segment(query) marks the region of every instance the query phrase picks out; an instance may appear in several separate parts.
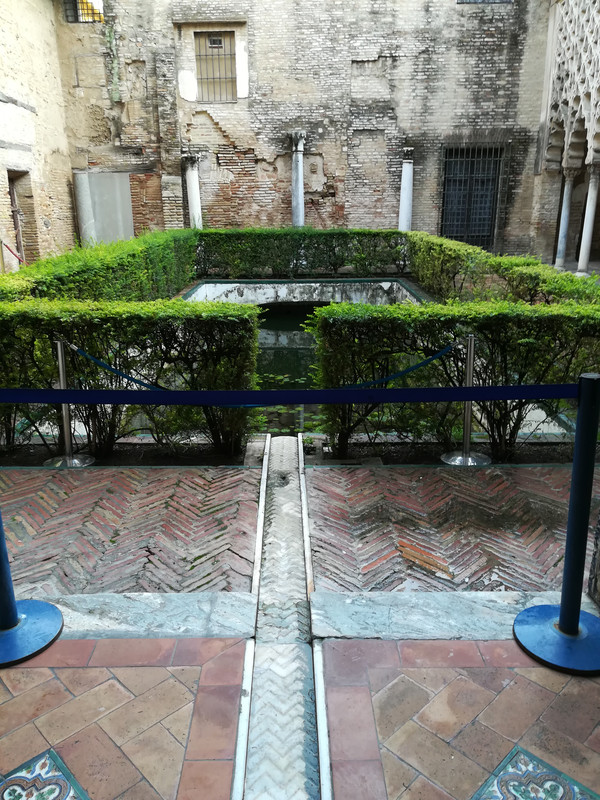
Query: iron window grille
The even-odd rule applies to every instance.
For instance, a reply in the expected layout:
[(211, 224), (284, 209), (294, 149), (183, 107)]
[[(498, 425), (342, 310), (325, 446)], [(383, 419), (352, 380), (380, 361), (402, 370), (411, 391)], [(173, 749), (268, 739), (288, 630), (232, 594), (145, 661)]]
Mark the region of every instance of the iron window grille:
[(66, 21), (71, 23), (78, 22), (104, 22), (103, 9), (103, 4), (102, 0), (64, 0), (64, 9)]
[(235, 31), (212, 31), (195, 33), (195, 40), (198, 89), (198, 99), (203, 102), (235, 102), (237, 98), (237, 90), (235, 44)]
[(464, 147), (453, 147), (445, 150), (445, 160), (441, 232), (442, 236), (486, 248), (491, 248), (494, 244), (503, 153), (503, 148), (475, 145)]

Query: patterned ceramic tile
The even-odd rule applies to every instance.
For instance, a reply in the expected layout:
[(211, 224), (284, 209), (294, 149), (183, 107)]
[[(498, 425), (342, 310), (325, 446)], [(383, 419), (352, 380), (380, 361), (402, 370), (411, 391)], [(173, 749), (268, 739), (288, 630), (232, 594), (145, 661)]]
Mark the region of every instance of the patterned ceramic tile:
[(0, 778), (0, 800), (89, 800), (88, 796), (77, 783), (60, 758), (52, 751), (47, 751), (14, 770), (3, 779)]
[(475, 794), (472, 800), (600, 800), (600, 796), (536, 757), (518, 747), (515, 747), (480, 790)]

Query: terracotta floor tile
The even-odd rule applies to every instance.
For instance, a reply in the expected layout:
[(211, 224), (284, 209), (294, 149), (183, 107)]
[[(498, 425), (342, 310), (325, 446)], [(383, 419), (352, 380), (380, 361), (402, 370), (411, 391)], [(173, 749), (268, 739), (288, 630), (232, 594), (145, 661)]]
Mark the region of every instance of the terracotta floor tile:
[(468, 800), (488, 776), (488, 772), (453, 748), (445, 742), (413, 721), (409, 721), (386, 742), (386, 746), (399, 757), (458, 800)]
[(581, 742), (585, 742), (600, 721), (600, 685), (592, 683), (584, 679), (570, 681), (541, 716), (541, 720), (547, 725), (555, 728), (568, 736)]
[(401, 800), (456, 800), (453, 797), (421, 776), (419, 776), (413, 784), (409, 787), (405, 793), (401, 795)]
[(137, 736), (188, 703), (192, 701), (193, 697), (189, 691), (177, 680), (172, 677), (140, 695), (101, 719), (99, 723), (100, 727), (119, 745)]
[(204, 664), (202, 668), (199, 681), (199, 685), (233, 685), (242, 683), (243, 668), (245, 651), (245, 641), (240, 641), (239, 643), (227, 649)]
[(369, 760), (333, 761), (332, 766), (333, 792), (335, 800), (378, 800), (388, 800), (381, 762), (377, 760)]
[(233, 766), (233, 761), (185, 761), (178, 793), (177, 800), (199, 800), (203, 798), (214, 800), (230, 800)]
[(484, 668), (462, 668), (457, 671), (484, 688), (495, 693), (497, 693), (511, 684), (515, 679), (515, 672), (511, 669), (499, 667), (486, 667)]
[(161, 800), (160, 796), (156, 792), (146, 780), (142, 780), (129, 789), (117, 798), (117, 800)]
[(186, 758), (192, 760), (214, 759), (219, 760), (233, 758), (237, 733), (238, 717), (241, 686), (209, 686), (199, 687), (195, 702), (186, 754)]
[(357, 686), (328, 687), (326, 691), (327, 715), (329, 729), (331, 760), (370, 760), (379, 758), (379, 750), (370, 693), (367, 687)]
[(463, 727), (471, 722), (485, 707), (489, 705), (496, 695), (463, 676), (459, 676), (435, 696), (415, 717), (420, 724), (447, 741), (453, 738)]
[(170, 677), (171, 673), (165, 667), (118, 667), (111, 670), (115, 676), (130, 692), (136, 696), (142, 694)]
[(105, 682), (44, 715), (35, 720), (35, 725), (49, 742), (54, 745), (102, 718), (131, 699), (132, 695), (115, 680)]
[(59, 639), (44, 652), (26, 662), (28, 668), (43, 666), (54, 667), (83, 667), (87, 665), (91, 656), (95, 649), (97, 640), (89, 639)]
[(535, 667), (519, 667), (515, 669), (515, 672), (540, 685), (556, 693), (560, 692), (571, 679), (570, 675), (566, 674), (540, 666)]
[(491, 772), (495, 769), (508, 754), (514, 746), (514, 742), (502, 736), (479, 722), (475, 721), (463, 729), (451, 742), (453, 746), (469, 758)]
[(123, 745), (123, 751), (157, 791), (164, 800), (175, 800), (184, 758), (184, 748), (162, 725), (158, 724)]
[(479, 721), (506, 737), (515, 741), (519, 739), (525, 732), (545, 710), (555, 697), (554, 693), (518, 675), (513, 683), (499, 693), (495, 699), (479, 716)]
[(600, 724), (598, 724), (594, 731), (590, 736), (585, 742), (586, 746), (599, 753), (600, 753)]
[(367, 670), (368, 684), (373, 695), (378, 692), (402, 674), (401, 670), (397, 667), (368, 667)]
[(87, 668), (64, 668), (56, 669), (55, 673), (68, 690), (77, 696), (99, 685), (111, 677), (109, 671), (104, 668)]
[(529, 667), (534, 666), (538, 663), (524, 652), (514, 640), (498, 640), (496, 641), (483, 641), (479, 642), (479, 648), (486, 665), (497, 667)]
[(197, 666), (185, 666), (181, 667), (169, 667), (169, 672), (189, 689), (194, 692), (198, 685), (199, 679), (201, 672), (201, 667)]
[(190, 702), (174, 713), (162, 720), (162, 724), (181, 745), (185, 746), (187, 742), (189, 733), (194, 704)]
[(373, 711), (375, 718), (376, 728), (379, 740), (383, 742), (425, 706), (430, 702), (431, 693), (411, 680), (405, 675), (401, 675), (375, 695), (372, 699)]
[(142, 777), (140, 773), (104, 732), (95, 724), (77, 733), (57, 746), (56, 751), (92, 800), (113, 800), (140, 781)]
[(172, 663), (173, 666), (201, 666), (217, 656), (221, 653), (237, 644), (241, 640), (238, 638), (187, 638), (178, 640), (175, 651)]
[(4, 683), (14, 697), (49, 680), (54, 676), (49, 668), (37, 668), (27, 669), (16, 667), (2, 670), (1, 675)]
[[(0, 681), (0, 705), (13, 697), (2, 681)], [(0, 671), (0, 676), (2, 673)]]
[(414, 780), (417, 775), (416, 771), (388, 750), (382, 747), (380, 754), (383, 768), (388, 800), (396, 800)]
[(170, 666), (175, 646), (175, 639), (136, 639), (104, 639), (99, 641), (89, 663), (90, 666), (104, 666), (108, 667), (131, 666)]
[(406, 640), (399, 643), (401, 662), (403, 668), (416, 667), (432, 667), (436, 668), (443, 667), (479, 667), (484, 665), (483, 659), (475, 642), (467, 641), (410, 641)]
[(567, 774), (574, 777), (583, 784), (597, 791), (600, 786), (599, 778), (600, 774), (600, 754), (560, 732), (555, 730), (541, 722), (537, 722), (525, 735), (519, 743), (520, 746)]
[(400, 664), (396, 642), (376, 640), (343, 640), (339, 641), (327, 640), (324, 647), (324, 668), (326, 684), (332, 686), (357, 685), (368, 685), (368, 667), (400, 669)]
[(434, 693), (438, 692), (456, 678), (459, 673), (453, 669), (447, 668), (431, 668), (427, 669), (413, 668), (405, 668), (402, 671), (407, 677)]
[(58, 680), (54, 679), (39, 685), (3, 704), (0, 716), (0, 736), (17, 728), (59, 706), (71, 699), (71, 696)]
[(31, 722), (23, 727), (3, 737), (0, 741), (0, 773), (7, 773), (19, 766), (23, 763), (48, 749), (49, 745)]

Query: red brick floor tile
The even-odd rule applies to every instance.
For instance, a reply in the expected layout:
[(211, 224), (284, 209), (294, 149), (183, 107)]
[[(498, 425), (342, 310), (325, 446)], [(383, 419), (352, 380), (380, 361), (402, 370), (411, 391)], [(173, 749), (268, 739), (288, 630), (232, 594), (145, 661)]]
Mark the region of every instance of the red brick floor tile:
[(230, 800), (233, 766), (233, 761), (185, 761), (183, 768), (182, 775), (176, 800), (199, 800), (204, 797), (208, 800)]
[[(2, 681), (0, 679), (0, 705), (13, 697)], [(0, 670), (0, 676), (3, 674)]]
[(56, 667), (83, 667), (87, 665), (92, 654), (96, 646), (97, 640), (89, 639), (60, 639), (42, 653), (26, 662), (28, 668), (41, 666)]
[(111, 676), (109, 671), (104, 668), (61, 668), (55, 670), (55, 674), (71, 693), (77, 696), (84, 693), (108, 680)]
[(434, 693), (438, 692), (456, 678), (459, 673), (453, 669), (447, 668), (432, 668), (426, 669), (408, 668), (401, 670), (406, 676), (420, 685)]
[(89, 663), (90, 666), (104, 666), (108, 667), (131, 666), (170, 666), (175, 646), (175, 639), (135, 639), (107, 639), (99, 640)]
[(112, 800), (122, 794), (141, 780), (142, 776), (121, 751), (99, 727), (94, 724), (84, 729), (58, 745), (55, 749), (73, 775), (86, 791), (92, 800)]
[(600, 753), (600, 722), (596, 727), (593, 733), (588, 738), (585, 742), (586, 746), (599, 753)]
[(402, 800), (456, 800), (453, 797), (420, 775), (402, 796)]
[(217, 656), (221, 653), (237, 644), (241, 640), (238, 638), (188, 638), (178, 640), (177, 643), (172, 663), (173, 666), (201, 666)]
[(592, 733), (600, 720), (600, 685), (592, 683), (582, 678), (571, 681), (557, 696), (541, 716), (542, 721), (546, 724), (580, 742), (584, 742)]
[(516, 667), (515, 672), (540, 685), (556, 693), (560, 692), (571, 679), (570, 675), (537, 665), (536, 667)]
[(7, 773), (19, 766), (23, 763), (49, 749), (49, 745), (33, 724), (30, 723), (3, 737), (0, 741), (0, 773)]
[(205, 663), (202, 669), (199, 681), (199, 685), (230, 685), (241, 684), (242, 680), (245, 649), (245, 642), (242, 641), (224, 651)]
[(326, 691), (327, 714), (329, 728), (331, 759), (336, 760), (379, 759), (379, 750), (370, 693), (367, 687), (358, 686), (334, 687), (329, 686)]
[(117, 798), (117, 800), (162, 800), (159, 794), (157, 794), (147, 781), (142, 780), (129, 789)]
[(529, 667), (534, 666), (538, 663), (524, 652), (514, 640), (499, 640), (497, 641), (483, 641), (479, 642), (479, 649), (487, 666), (502, 667)]
[(495, 698), (495, 694), (480, 686), (463, 676), (458, 676), (455, 680), (438, 693), (415, 717), (416, 721), (446, 741), (452, 739), (463, 727), (471, 722)]
[(400, 669), (400, 664), (396, 642), (376, 640), (345, 640), (337, 641), (327, 640), (324, 647), (324, 666), (325, 678), (327, 685), (335, 686), (354, 685), (368, 685), (368, 669), (371, 667), (379, 669), (386, 668)]
[(123, 751), (144, 776), (165, 800), (175, 800), (184, 758), (184, 748), (161, 724), (157, 724), (134, 739), (123, 745)]
[(215, 759), (220, 760), (233, 758), (237, 732), (239, 704), (241, 693), (241, 686), (201, 686), (198, 690), (193, 713), (189, 739), (185, 758), (191, 760)]
[(471, 725), (466, 726), (451, 742), (452, 746), (474, 761), (491, 772), (495, 769), (508, 754), (514, 746), (514, 742), (502, 736), (478, 721), (474, 721)]
[(407, 640), (399, 643), (401, 662), (403, 668), (416, 667), (422, 668), (427, 667), (450, 667), (454, 668), (463, 667), (480, 667), (484, 665), (483, 659), (475, 642), (459, 640), (455, 641), (421, 640), (413, 641)]
[(14, 667), (8, 669), (2, 670), (1, 675), (4, 683), (14, 697), (49, 680), (54, 676), (49, 668), (36, 668), (26, 669), (18, 667)]
[(380, 752), (388, 798), (395, 800), (413, 781), (417, 775), (416, 771), (390, 751), (382, 747)]
[(57, 679), (52, 680), (39, 685), (3, 704), (1, 708), (0, 719), (0, 736), (12, 731), (70, 700), (71, 696)]
[(111, 670), (115, 677), (131, 692), (136, 696), (142, 694), (171, 677), (171, 672), (163, 667), (116, 667)]
[(465, 668), (458, 670), (463, 675), (484, 688), (495, 693), (500, 692), (514, 681), (516, 676), (514, 671), (507, 668), (499, 667), (487, 667), (483, 668)]
[(169, 667), (168, 671), (189, 689), (195, 691), (198, 685), (201, 672), (201, 666), (184, 666), (182, 667)]
[(566, 774), (574, 777), (584, 785), (597, 791), (600, 786), (600, 753), (595, 752), (584, 745), (541, 722), (536, 722), (527, 732), (520, 741), (519, 745)]
[(378, 692), (384, 687), (402, 674), (402, 672), (399, 667), (368, 667), (367, 669), (368, 683), (372, 693), (374, 694)]
[(522, 676), (517, 675), (515, 681), (509, 686), (500, 692), (490, 705), (479, 715), (478, 720), (505, 737), (517, 741), (546, 709), (555, 698), (554, 693), (529, 681)]
[(332, 766), (333, 792), (335, 800), (380, 800), (388, 800), (381, 762), (377, 760), (369, 760), (333, 761)]
[(386, 686), (372, 698), (372, 703), (379, 740), (383, 742), (414, 715), (428, 705), (432, 694), (418, 684), (411, 680), (407, 676), (402, 674)]

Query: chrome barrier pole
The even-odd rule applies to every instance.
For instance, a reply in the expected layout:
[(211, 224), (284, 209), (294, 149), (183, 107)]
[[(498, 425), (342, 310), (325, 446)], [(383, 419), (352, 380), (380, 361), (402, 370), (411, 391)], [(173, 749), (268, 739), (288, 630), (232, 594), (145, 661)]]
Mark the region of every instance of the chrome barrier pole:
[[(92, 456), (83, 455), (73, 456), (73, 447), (71, 429), (70, 405), (64, 402), (61, 406), (63, 430), (65, 450), (65, 455), (52, 458), (44, 462), (44, 466), (59, 468), (63, 468), (68, 467), (75, 468), (88, 466), (95, 462)], [(61, 340), (56, 340), (58, 361), (59, 381), (59, 387), (62, 391), (67, 389), (66, 366), (64, 347), (64, 342)]]

